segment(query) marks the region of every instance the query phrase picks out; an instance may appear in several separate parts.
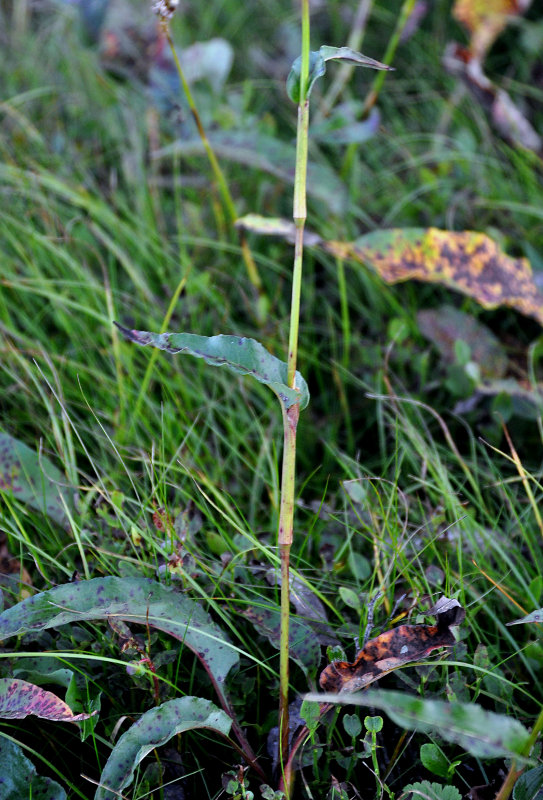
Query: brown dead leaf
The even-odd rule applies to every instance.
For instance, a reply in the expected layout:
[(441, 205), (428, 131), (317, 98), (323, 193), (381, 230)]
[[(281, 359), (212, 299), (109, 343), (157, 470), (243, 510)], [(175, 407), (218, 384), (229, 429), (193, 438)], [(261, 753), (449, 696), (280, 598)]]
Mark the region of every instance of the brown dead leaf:
[(524, 13), (531, 4), (531, 0), (457, 0), (452, 11), (453, 15), (467, 30), (470, 35), (470, 49), (472, 53), (478, 60), (482, 60), (498, 36), (506, 26), (510, 18)]
[(454, 646), (456, 640), (450, 628), (461, 623), (465, 616), (465, 611), (456, 600), (442, 597), (434, 607), (428, 612), (436, 616), (436, 625), (402, 625), (384, 633), (369, 641), (359, 653), (353, 663), (342, 661), (331, 662), (321, 673), (319, 683), (322, 690), (327, 693), (354, 692), (367, 686), (387, 673), (408, 663), (425, 658), (435, 649)]
[(485, 308), (491, 309), (501, 306), (511, 307), (543, 324), (543, 293), (538, 290), (533, 280), (531, 268), (527, 258), (511, 258), (501, 251), (496, 243), (485, 234), (470, 231), (454, 232), (430, 228), (426, 229), (413, 228), (376, 231), (366, 235), (352, 243), (328, 242), (324, 245), (326, 250), (342, 258), (353, 258), (371, 266), (386, 282), (391, 284), (411, 279), (441, 284), (473, 298)]

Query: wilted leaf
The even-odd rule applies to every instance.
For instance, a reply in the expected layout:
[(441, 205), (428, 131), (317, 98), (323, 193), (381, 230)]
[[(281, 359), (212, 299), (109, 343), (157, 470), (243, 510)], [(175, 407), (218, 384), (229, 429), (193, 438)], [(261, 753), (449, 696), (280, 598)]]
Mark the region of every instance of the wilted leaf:
[[(216, 155), (222, 161), (229, 161), (273, 175), (283, 182), (293, 185), (295, 174), (295, 144), (279, 140), (275, 137), (256, 131), (231, 130), (211, 132), (208, 137)], [(343, 213), (348, 200), (345, 184), (329, 166), (309, 160), (307, 175), (307, 196), (323, 202), (332, 213), (339, 214)], [(178, 141), (153, 153), (153, 158), (158, 159), (175, 156), (191, 160), (196, 156), (205, 156), (205, 150), (199, 138)]]
[(436, 309), (422, 310), (417, 313), (417, 321), (422, 333), (438, 350), (444, 362), (451, 365), (456, 361), (455, 346), (456, 342), (461, 341), (465, 342), (470, 348), (470, 360), (479, 365), (482, 376), (486, 378), (501, 378), (507, 372), (508, 360), (503, 347), (497, 337), (484, 325), (472, 316), (453, 307), (445, 305)]
[(529, 731), (519, 722), (511, 717), (487, 711), (474, 703), (450, 703), (438, 700), (429, 700), (395, 691), (369, 689), (363, 693), (317, 694), (308, 694), (305, 699), (325, 703), (340, 703), (374, 707), (382, 710), (398, 725), (406, 729), (424, 732), (436, 732), (447, 741), (455, 743), (476, 757), (487, 758), (509, 757), (522, 755), (530, 737)]
[[(302, 669), (306, 675), (314, 675), (317, 670), (321, 656), (319, 640), (315, 633), (307, 623), (295, 617), (291, 617), (289, 629), (290, 656)], [(255, 605), (251, 607), (248, 606), (240, 610), (241, 614), (250, 621), (261, 634), (267, 637), (272, 646), (279, 650), (280, 638), (280, 609), (276, 607)]]
[(543, 608), (537, 610), (532, 612), (526, 616), (520, 619), (506, 623), (507, 627), (508, 626), (527, 623), (543, 623)]
[(68, 722), (75, 722), (86, 719), (91, 715), (85, 713), (74, 715), (69, 706), (52, 693), (25, 681), (17, 679), (0, 679), (0, 718), (19, 719), (24, 718), (29, 715), (34, 715), (51, 721)]
[(201, 698), (186, 696), (165, 703), (147, 712), (120, 737), (110, 755), (100, 778), (100, 785), (95, 794), (95, 800), (114, 800), (120, 797), (122, 790), (132, 783), (135, 768), (152, 750), (164, 744), (175, 735), (189, 730), (208, 729), (226, 737), (229, 733), (232, 721), (226, 713), (207, 700)]
[(411, 792), (407, 800), (461, 800), (461, 793), (453, 786), (447, 785), (443, 785), (433, 782), (423, 781), (410, 784), (403, 788), (402, 795), (407, 792)]
[(237, 374), (250, 375), (260, 382), (270, 387), (280, 401), (287, 409), (296, 403), (300, 403), (300, 409), (304, 409), (310, 400), (306, 382), (297, 370), (296, 375), (296, 391), (287, 385), (287, 364), (269, 353), (257, 340), (244, 337), (223, 335), (208, 337), (184, 333), (172, 333), (156, 334), (144, 331), (130, 330), (116, 324), (128, 340), (143, 346), (150, 345), (173, 354), (183, 353), (202, 358), (209, 364), (215, 366), (222, 366)]
[[(356, 66), (367, 67), (378, 70), (390, 71), (394, 69), (347, 47), (335, 47), (323, 45), (318, 51), (311, 51), (309, 59), (309, 73), (306, 94), (307, 100), (317, 79), (326, 73), (326, 62), (330, 60), (338, 61)], [(288, 96), (294, 103), (299, 104), (300, 98), (301, 56), (294, 61), (287, 79), (286, 87)]]
[(509, 257), (499, 249), (496, 243), (484, 234), (469, 231), (461, 232), (444, 231), (433, 228), (425, 229), (412, 228), (408, 229), (389, 229), (370, 233), (351, 243), (327, 242), (325, 249), (342, 258), (353, 258), (372, 267), (386, 282), (392, 284), (411, 279), (440, 284), (472, 297), (484, 307), (490, 309), (502, 306), (509, 306), (543, 324), (543, 293), (538, 290), (533, 280), (531, 268), (527, 259)]
[(34, 632), (82, 620), (106, 619), (112, 615), (122, 620), (152, 627), (163, 631), (178, 639), (197, 654), (221, 698), (225, 698), (224, 682), (229, 671), (239, 661), (237, 653), (228, 643), (226, 635), (211, 620), (198, 603), (182, 595), (171, 588), (143, 578), (128, 578), (106, 577), (62, 585), (36, 595), (4, 611), (0, 616), (0, 641), (18, 634)]
[(406, 664), (426, 657), (435, 649), (454, 646), (456, 640), (450, 628), (461, 623), (466, 615), (458, 601), (441, 598), (441, 606), (437, 605), (427, 613), (436, 615), (437, 624), (433, 626), (425, 625), (402, 625), (384, 633), (369, 641), (358, 654), (355, 662), (335, 661), (328, 665), (321, 673), (319, 683), (323, 691), (340, 693), (356, 691), (377, 680), (385, 674)]
[(73, 504), (66, 486), (66, 476), (62, 473), (46, 458), (39, 455), (36, 451), (6, 433), (0, 433), (0, 492), (10, 493), (21, 502), (45, 514), (62, 526), (66, 526), (68, 522), (64, 502), (68, 508), (72, 508)]
[(531, 4), (531, 0), (456, 0), (452, 13), (457, 20), (465, 27), (470, 35), (470, 50), (477, 59), (482, 61), (486, 53), (512, 17), (523, 14)]
[(4, 737), (0, 737), (0, 800), (22, 800), (30, 797), (34, 800), (66, 800), (66, 794), (64, 790), (58, 783), (47, 777), (38, 776), (35, 768), (31, 761), (25, 756), (21, 747), (14, 742)]

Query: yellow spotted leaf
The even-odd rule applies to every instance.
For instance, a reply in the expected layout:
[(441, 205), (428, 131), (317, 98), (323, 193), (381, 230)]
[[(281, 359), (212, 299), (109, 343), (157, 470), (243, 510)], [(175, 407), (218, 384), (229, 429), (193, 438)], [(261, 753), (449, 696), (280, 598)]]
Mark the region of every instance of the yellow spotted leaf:
[(471, 297), (487, 309), (508, 306), (529, 317), (533, 318), (543, 325), (543, 293), (535, 286), (529, 261), (524, 258), (512, 258), (505, 254), (491, 238), (484, 234), (470, 231), (452, 232), (431, 228), (412, 228), (408, 229), (389, 229), (370, 233), (351, 243), (327, 242), (322, 245), (327, 251), (341, 258), (357, 260), (373, 268), (386, 282), (391, 284), (412, 279), (440, 284)]

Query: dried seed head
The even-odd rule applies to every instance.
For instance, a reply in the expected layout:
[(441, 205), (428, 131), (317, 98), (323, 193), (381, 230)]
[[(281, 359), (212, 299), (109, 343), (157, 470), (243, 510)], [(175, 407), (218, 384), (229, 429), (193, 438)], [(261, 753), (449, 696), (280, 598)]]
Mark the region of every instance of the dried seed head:
[(163, 20), (170, 20), (172, 17), (178, 5), (179, 0), (154, 0), (152, 3), (152, 11), (156, 14)]

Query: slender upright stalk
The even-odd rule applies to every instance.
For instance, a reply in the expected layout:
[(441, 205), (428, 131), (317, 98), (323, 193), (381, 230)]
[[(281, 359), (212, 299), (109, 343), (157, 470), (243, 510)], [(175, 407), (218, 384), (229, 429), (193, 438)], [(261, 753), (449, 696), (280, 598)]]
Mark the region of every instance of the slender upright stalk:
[[(382, 61), (386, 64), (390, 64), (393, 60), (402, 33), (414, 9), (416, 0), (404, 0), (394, 31), (390, 39)], [(363, 117), (370, 111), (375, 104), (377, 100), (387, 74), (386, 71), (376, 73), (372, 86), (365, 100), (362, 112)]]
[[(234, 201), (219, 163), (202, 124), (190, 87), (186, 79), (171, 36), (168, 21), (163, 19), (161, 25), (162, 30), (169, 44), (186, 99), (197, 128), (199, 135), (217, 183), (221, 197), (231, 225), (233, 226), (238, 217)], [(244, 232), (240, 232), (240, 238), (241, 248), (249, 279), (257, 295), (257, 305), (256, 314), (259, 322), (264, 322), (266, 317), (268, 304), (263, 285)]]
[[(282, 783), (287, 799), (291, 796), (293, 774), (289, 757), (289, 707), (288, 702), (289, 670), (290, 584), (289, 578), (290, 552), (293, 539), (293, 528), (295, 485), (296, 434), (300, 406), (296, 404), (283, 412), (284, 442), (282, 469), (281, 500), (278, 537), (281, 565), (281, 623), (280, 646), (280, 701), (279, 708), (280, 760), (282, 771)], [(288, 385), (294, 389), (297, 359), (303, 252), (303, 237), (306, 218), (306, 185), (309, 117), (309, 102), (306, 96), (309, 72), (309, 0), (301, 0), (302, 20), (302, 49), (298, 117), (293, 217), (296, 230), (287, 367)]]

